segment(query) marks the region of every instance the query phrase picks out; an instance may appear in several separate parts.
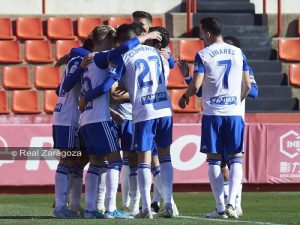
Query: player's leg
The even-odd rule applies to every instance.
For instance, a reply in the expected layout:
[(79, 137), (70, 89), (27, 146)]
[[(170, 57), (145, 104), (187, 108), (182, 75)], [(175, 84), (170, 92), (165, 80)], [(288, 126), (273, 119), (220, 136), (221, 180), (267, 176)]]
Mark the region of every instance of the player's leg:
[(156, 146), (152, 152), (152, 156), (151, 171), (153, 178), (153, 195), (152, 199), (151, 208), (153, 212), (158, 213), (160, 208), (159, 208), (161, 196), (162, 196), (162, 190), (160, 174), (160, 167), (157, 149)]
[(104, 214), (106, 218), (129, 219), (133, 219), (133, 217), (127, 215), (121, 211), (117, 210), (116, 202), (120, 171), (122, 167), (123, 163), (120, 153), (120, 148), (118, 144), (117, 132), (114, 125), (112, 121), (106, 121), (101, 123), (105, 131), (107, 139), (106, 153), (106, 157), (108, 161), (108, 166), (106, 178), (106, 182), (105, 207), (106, 210)]
[(132, 150), (129, 154), (129, 165), (130, 169), (129, 180), (130, 200), (129, 210), (130, 212), (129, 213), (134, 216), (138, 214), (139, 213), (140, 193), (138, 183), (138, 154)]
[(80, 129), (79, 128), (78, 135), (78, 147), (77, 151), (78, 151), (82, 152), (80, 157), (76, 157), (75, 165), (72, 169), (72, 174), (70, 178), (70, 199), (69, 203), (71, 211), (82, 216), (83, 216), (83, 210), (81, 207), (81, 199), (83, 180), (83, 170), (87, 163), (89, 162), (88, 155), (86, 152), (82, 136), (80, 133)]
[(159, 160), (161, 170), (160, 174), (162, 187), (163, 197), (164, 201), (163, 212), (164, 217), (169, 218), (173, 216), (172, 204), (173, 192), (173, 170), (170, 153), (170, 146), (172, 142), (172, 132), (173, 124), (172, 117), (164, 117), (157, 120), (157, 131), (155, 139), (158, 148)]
[(226, 135), (225, 139), (226, 143), (226, 153), (228, 156), (230, 166), (229, 183), (229, 202), (227, 206), (227, 213), (229, 217), (239, 218), (235, 209), (236, 207), (235, 202), (236, 204), (236, 197), (239, 191), (241, 184), (243, 176), (242, 153), (243, 148), (244, 128), (244, 122), (241, 116), (228, 116), (226, 122)]
[(137, 216), (144, 218), (153, 218), (151, 210), (151, 197), (150, 193), (151, 187), (151, 151), (153, 148), (154, 139), (155, 135), (155, 128), (154, 130), (156, 120), (149, 120), (140, 122), (134, 124), (134, 147), (136, 147), (138, 152), (138, 183), (141, 195), (142, 201), (142, 212)]
[(123, 155), (122, 154), (123, 161), (121, 186), (122, 196), (122, 208), (127, 211), (129, 212), (130, 197), (129, 192), (130, 192), (129, 187), (129, 179), (130, 169), (128, 163), (128, 159), (130, 152), (132, 148), (132, 121), (130, 120), (123, 120), (122, 124), (118, 127), (119, 131), (119, 135), (121, 144), (121, 147)]
[(121, 175), (121, 182), (122, 200), (122, 209), (128, 211), (130, 202), (129, 189), (129, 177), (130, 171), (128, 163), (128, 151), (123, 151), (122, 154), (123, 163)]
[(202, 119), (201, 152), (207, 154), (208, 170), (208, 174), (212, 191), (215, 199), (216, 205), (216, 209), (210, 213), (204, 215), (209, 218), (227, 218), (225, 211), (224, 195), (223, 188), (223, 184), (224, 180), (221, 171), (221, 164), (223, 147), (222, 142), (222, 133), (219, 132), (222, 126), (222, 117), (216, 116), (208, 116), (204, 115)]
[(222, 156), (221, 169), (223, 175), (224, 181), (223, 187), (224, 195), (225, 205), (229, 204), (228, 203), (229, 195), (229, 170), (227, 166), (227, 162), (225, 158), (223, 157)]
[(105, 158), (101, 166), (100, 167), (99, 181), (97, 182), (99, 183), (98, 188), (97, 208), (99, 211), (104, 213), (105, 211), (105, 206), (104, 201), (105, 203), (106, 185), (106, 178), (108, 167), (108, 162)]
[(87, 173), (85, 179), (85, 205), (84, 218), (90, 219), (95, 218), (103, 218), (104, 216), (97, 209), (96, 204), (98, 193), (98, 185), (99, 181), (100, 165), (102, 161), (103, 157), (99, 153), (99, 149), (101, 149), (103, 140), (105, 136), (105, 133), (102, 128), (101, 123), (95, 123), (91, 124), (87, 124), (82, 127), (82, 132), (86, 149), (89, 156), (89, 162), (90, 162)]
[[(72, 168), (74, 164), (74, 159), (71, 157), (61, 157), (56, 171), (55, 178), (55, 207), (53, 212), (53, 216), (59, 218), (77, 218), (77, 215), (71, 212), (67, 207), (67, 194), (69, 183), (69, 175)], [(59, 149), (63, 156), (68, 151), (75, 149), (75, 132), (76, 128), (67, 126), (58, 126), (54, 125), (53, 130), (54, 148)]]

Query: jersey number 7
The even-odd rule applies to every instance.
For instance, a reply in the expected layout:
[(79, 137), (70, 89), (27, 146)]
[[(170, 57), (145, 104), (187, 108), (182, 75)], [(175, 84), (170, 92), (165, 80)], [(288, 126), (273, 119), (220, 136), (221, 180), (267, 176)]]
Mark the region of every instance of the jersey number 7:
[(225, 71), (223, 81), (223, 87), (224, 89), (228, 89), (228, 79), (232, 63), (231, 60), (221, 60), (223, 61), (218, 61), (218, 66), (225, 66)]

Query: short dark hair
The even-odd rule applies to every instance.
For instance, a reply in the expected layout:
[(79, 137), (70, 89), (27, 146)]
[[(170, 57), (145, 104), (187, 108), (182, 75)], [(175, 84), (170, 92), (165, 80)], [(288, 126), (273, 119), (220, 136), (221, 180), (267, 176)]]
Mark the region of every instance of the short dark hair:
[(83, 41), (82, 48), (83, 48), (92, 52), (94, 47), (93, 41), (92, 38), (89, 37), (87, 38)]
[(241, 45), (239, 40), (237, 40), (239, 39), (233, 36), (225, 36), (223, 39), (226, 43), (234, 46), (240, 48)]
[(136, 11), (132, 13), (132, 17), (135, 18), (142, 18), (146, 19), (152, 23), (152, 15), (150, 13), (143, 11)]
[(115, 39), (116, 43), (118, 41), (122, 43), (134, 37), (142, 34), (146, 32), (142, 25), (139, 23), (133, 22), (135, 23), (127, 24), (123, 24), (117, 28), (117, 34)]
[(202, 25), (202, 29), (216, 36), (222, 35), (223, 27), (222, 21), (219, 18), (215, 17), (206, 17), (200, 20), (200, 24)]
[(161, 44), (161, 48), (166, 48), (169, 44), (170, 40), (170, 36), (167, 30), (163, 27), (151, 27), (150, 29), (149, 27), (149, 32), (156, 31), (160, 32), (161, 36), (162, 36), (162, 40), (161, 41), (154, 39), (152, 42), (154, 46), (156, 44), (159, 43)]

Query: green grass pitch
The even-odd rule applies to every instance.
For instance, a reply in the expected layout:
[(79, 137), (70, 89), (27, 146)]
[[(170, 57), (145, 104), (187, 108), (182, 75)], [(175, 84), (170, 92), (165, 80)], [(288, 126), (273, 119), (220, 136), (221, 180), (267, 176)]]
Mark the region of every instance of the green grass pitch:
[[(111, 224), (116, 225), (139, 224), (143, 225), (154, 224), (160, 225), (202, 224), (212, 225), (219, 224), (256, 224), (260, 225), (267, 224), (271, 225), (280, 224), (300, 224), (300, 193), (294, 192), (289, 193), (285, 192), (277, 193), (255, 193), (243, 193), (243, 206), (244, 216), (236, 220), (231, 219), (221, 220), (212, 220), (200, 218), (202, 215), (214, 209), (214, 201), (211, 193), (175, 193), (174, 197), (181, 215), (179, 218), (167, 219), (159, 219), (147, 220), (143, 219), (127, 220), (86, 220), (82, 219), (72, 220), (51, 219), (52, 209), (54, 195), (0, 195), (0, 224), (19, 224), (30, 225), (41, 224), (45, 225), (56, 224), (72, 224), (76, 225), (95, 224)], [(118, 204), (120, 204), (120, 197), (118, 197)]]

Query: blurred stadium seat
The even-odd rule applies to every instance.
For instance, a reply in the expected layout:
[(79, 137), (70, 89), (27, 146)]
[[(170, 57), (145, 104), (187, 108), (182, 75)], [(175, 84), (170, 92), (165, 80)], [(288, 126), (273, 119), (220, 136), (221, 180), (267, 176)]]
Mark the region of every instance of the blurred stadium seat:
[(44, 93), (44, 111), (47, 113), (53, 113), (54, 108), (57, 102), (58, 97), (55, 92), (55, 90), (45, 90)]
[(153, 17), (152, 24), (153, 27), (160, 26), (161, 27), (165, 27), (165, 23), (163, 18), (159, 17)]
[(69, 53), (72, 48), (76, 47), (80, 47), (81, 43), (80, 41), (76, 40), (57, 40), (56, 43), (56, 59), (58, 59), (65, 55)]
[(278, 43), (278, 52), (279, 58), (280, 60), (289, 61), (300, 61), (300, 40), (294, 40), (284, 39), (280, 39)]
[(300, 16), (298, 19), (298, 35), (300, 38)]
[(79, 18), (78, 19), (78, 28), (77, 33), (79, 38), (86, 38), (97, 25), (101, 25), (102, 23), (102, 19), (97, 17), (81, 17)]
[(53, 17), (49, 17), (47, 21), (47, 34), (48, 38), (53, 39), (73, 39), (77, 38), (74, 36), (73, 23), (72, 18), (65, 18)]
[(7, 104), (7, 100), (6, 91), (2, 91), (1, 89), (0, 94), (0, 114), (8, 114), (9, 112)]
[(2, 71), (2, 84), (5, 89), (29, 89), (33, 87), (30, 84), (29, 79), (30, 73), (29, 75), (28, 67), (23, 66), (21, 67), (7, 66), (3, 66)]
[(16, 34), (18, 38), (23, 39), (45, 39), (45, 35), (44, 37), (43, 32), (42, 19), (39, 17), (18, 17), (16, 21)]
[(114, 27), (119, 26), (125, 23), (128, 24), (133, 22), (132, 18), (130, 17), (110, 17), (108, 20), (108, 25)]
[(291, 85), (295, 86), (300, 87), (300, 64), (291, 64), (289, 67), (289, 81)]
[(179, 59), (183, 59), (190, 62), (193, 62), (196, 54), (199, 51), (204, 48), (204, 42), (201, 40), (179, 40), (178, 43), (178, 55)]
[(47, 40), (28, 40), (26, 41), (25, 42), (25, 59), (26, 61), (31, 63), (35, 62), (44, 63), (48, 63), (53, 62), (51, 51), (51, 45), (49, 41)]
[(0, 41), (0, 62), (5, 63), (19, 63), (23, 61), (21, 58), (20, 49), (20, 43), (17, 41)]
[(36, 88), (41, 89), (55, 89), (58, 85), (60, 82), (60, 75), (59, 68), (51, 66), (35, 66), (34, 71), (34, 83)]
[(0, 18), (0, 39), (2, 39), (11, 40), (15, 38), (13, 35), (12, 28), (12, 22), (11, 18)]
[(27, 90), (16, 90), (12, 92), (12, 112), (13, 112), (17, 114), (27, 114), (40, 113), (41, 111), (39, 107), (39, 104), (38, 95), (37, 91)]
[(198, 113), (201, 111), (199, 107), (197, 107), (197, 97), (195, 96), (190, 97), (190, 101), (188, 105), (187, 105), (185, 109), (181, 109), (178, 104), (178, 102), (182, 95), (185, 93), (186, 89), (173, 89), (171, 90), (170, 91), (170, 97), (172, 105), (173, 111), (176, 113)]
[(181, 74), (178, 64), (177, 66), (176, 64), (174, 68), (170, 70), (170, 74), (168, 78), (168, 85), (167, 83), (168, 88), (172, 89), (173, 88), (186, 88), (187, 86), (187, 85), (182, 75)]

